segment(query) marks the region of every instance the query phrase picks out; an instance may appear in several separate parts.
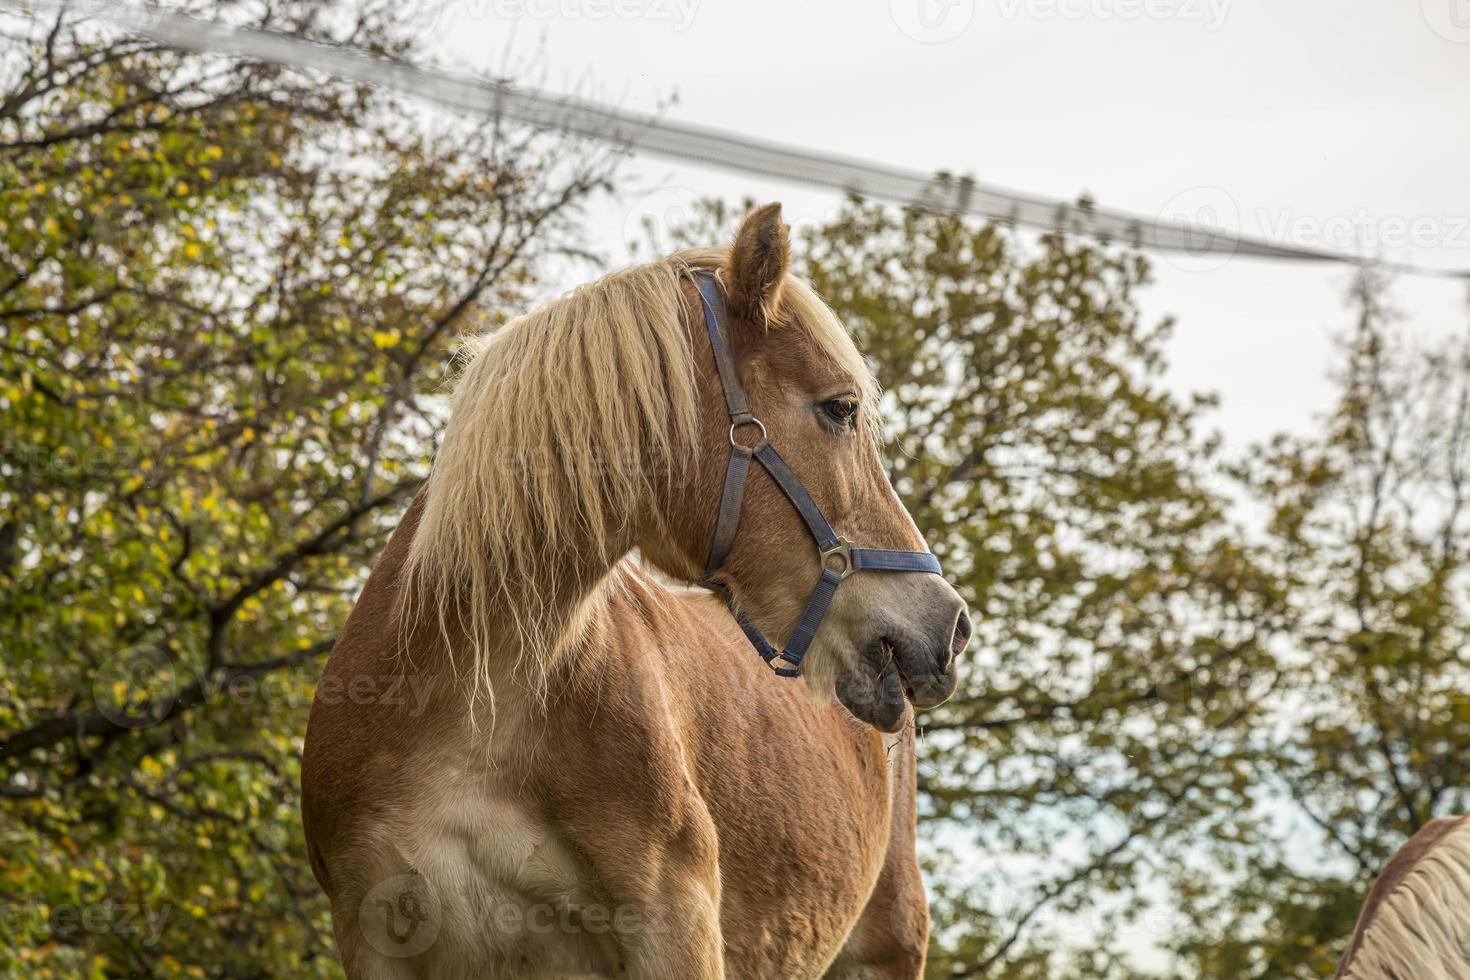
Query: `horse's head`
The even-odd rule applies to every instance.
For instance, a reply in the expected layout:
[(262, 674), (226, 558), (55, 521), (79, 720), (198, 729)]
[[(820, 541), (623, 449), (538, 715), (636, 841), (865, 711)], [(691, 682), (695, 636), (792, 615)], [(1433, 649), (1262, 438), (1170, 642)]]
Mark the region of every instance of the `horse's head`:
[[(887, 479), (875, 439), (876, 385), (844, 328), (805, 283), (788, 275), (790, 242), (777, 204), (750, 213), (718, 271), (733, 359), (755, 418), (838, 535), (864, 548), (926, 551), (925, 543)], [(963, 600), (941, 576), (921, 572), (859, 571), (840, 583), (800, 669), (819, 692), (833, 692), (854, 716), (888, 732), (903, 724), (905, 696), (920, 708), (948, 699), (956, 686), (955, 658), (967, 643), (972, 628)], [(730, 551), (717, 576), (750, 620), (771, 638), (785, 641), (797, 626), (824, 566), (811, 532), (772, 475), (753, 464)], [(674, 481), (661, 505), (663, 533), (643, 548), (659, 565), (693, 577), (707, 560), (731, 450), (731, 423), (697, 295), (688, 289), (690, 340), (701, 353), (699, 446), (688, 479)], [(759, 446), (761, 430), (745, 425), (735, 438)]]

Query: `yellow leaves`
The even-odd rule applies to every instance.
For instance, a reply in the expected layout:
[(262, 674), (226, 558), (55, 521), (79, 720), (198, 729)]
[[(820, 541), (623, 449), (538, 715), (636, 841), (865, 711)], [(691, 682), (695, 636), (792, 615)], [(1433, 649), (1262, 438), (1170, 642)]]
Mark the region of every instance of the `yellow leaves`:
[[(364, 375), (421, 343), (412, 325), (435, 297), (414, 292), (429, 255), (368, 269), (377, 215), (341, 218), (330, 204), (311, 214), (280, 211), (282, 228), (252, 226), (251, 208), (291, 189), (260, 185), (272, 140), (277, 165), (298, 157), (294, 120), (240, 138), (240, 110), (230, 105), (207, 128), (182, 125), (128, 140), (104, 136), (68, 162), (69, 183), (26, 183), (21, 214), (34, 223), (13, 244), (56, 247), (61, 238), (38, 241), (49, 209), (64, 237), (81, 225), (97, 228), (100, 246), (61, 254), (56, 274), (28, 285), (38, 306), (82, 301), (126, 271), (126, 286), (147, 283), (149, 296), (128, 291), (71, 316), (49, 317), (21, 342), (38, 350), (0, 378), (7, 438), (25, 449), (31, 470), (13, 482), (25, 488), (21, 572), (33, 578), (59, 567), (56, 603), (25, 596), (26, 619), (6, 641), (17, 655), (0, 682), (0, 729), (19, 728), (59, 708), (63, 686), (90, 703), (133, 712), (191, 682), (205, 654), (191, 587), (205, 597), (228, 595), (302, 533), (313, 502), (330, 503), (358, 464), (359, 437), (383, 395)], [(120, 791), (110, 777), (67, 789), (52, 820), (47, 800), (13, 800), (16, 822), (44, 829), (45, 840), (0, 848), (0, 879), (45, 847), (63, 901), (65, 867), (79, 863), (57, 839), (69, 826), (90, 873), (110, 882), (85, 894), (173, 911), (160, 945), (139, 947), (161, 976), (211, 975), (217, 930), (236, 918), (236, 891), (219, 872), (238, 857), (247, 870), (240, 885), (264, 920), (287, 903), (250, 837), (224, 819), (190, 826), (175, 815), (204, 799), (281, 839), (298, 832), (296, 819), (271, 791), (295, 779), (242, 762), (192, 768), (177, 784), (151, 736), (108, 758), (144, 792)], [(234, 631), (240, 658), (268, 658), (282, 648), (308, 650), (342, 618), (348, 601), (329, 589), (300, 591), (281, 578), (243, 607), (252, 628)], [(275, 272), (270, 246), (296, 222), (354, 269), (328, 284), (296, 276), (275, 306), (239, 302), (255, 286), (252, 271)], [(272, 755), (298, 758), (307, 701), (293, 696), (251, 703)], [(256, 741), (254, 726), (239, 728), (227, 698), (191, 707), (198, 719), (229, 719), (232, 728), (180, 728), (180, 757)], [(85, 672), (89, 656), (124, 649), (139, 634), (145, 647), (168, 651), (174, 675), (144, 667), (121, 683)], [(287, 916), (260, 926), (262, 972), (297, 976), (276, 944), (316, 948), (312, 927)], [(310, 577), (326, 584), (354, 584), (371, 558), (364, 541), (311, 560)], [(384, 473), (427, 468), (427, 451), (395, 438), (385, 441)], [(117, 936), (78, 936), (58, 975), (87, 976), (89, 942), (120, 949)], [(79, 817), (83, 793), (126, 819), (115, 826)], [(261, 388), (283, 395), (268, 417), (253, 414)], [(89, 100), (110, 92), (113, 79), (86, 79)], [(310, 667), (278, 676), (307, 691)], [(33, 875), (11, 891), (43, 895)], [(41, 363), (34, 386), (21, 372), (29, 361)], [(152, 300), (153, 289), (185, 304), (176, 307)], [(339, 260), (328, 251), (313, 259), (329, 269)], [(353, 183), (323, 187), (326, 195), (359, 188)], [(15, 962), (0, 951), (0, 976)], [(345, 300), (314, 302), (316, 290)], [(100, 972), (126, 972), (126, 959)], [(210, 319), (186, 310), (218, 308)], [(496, 293), (490, 306), (516, 305)]]

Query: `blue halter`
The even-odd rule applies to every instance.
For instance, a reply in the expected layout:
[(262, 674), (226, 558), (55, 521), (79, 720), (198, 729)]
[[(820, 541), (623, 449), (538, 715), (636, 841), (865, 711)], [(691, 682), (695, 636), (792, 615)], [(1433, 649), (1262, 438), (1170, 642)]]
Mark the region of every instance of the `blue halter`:
[[(725, 397), (730, 422), (729, 439), (732, 448), (702, 584), (723, 597), (739, 625), (760, 656), (781, 677), (799, 677), (801, 663), (822, 622), (839, 585), (852, 573), (864, 570), (942, 574), (937, 558), (927, 552), (861, 548), (836, 534), (808, 492), (770, 442), (764, 425), (753, 415), (736, 369), (733, 349), (726, 326), (724, 298), (712, 273), (701, 270), (690, 275), (701, 297), (705, 324)], [(764, 467), (796, 509), (816, 543), (822, 566), (821, 574), (785, 650), (777, 649), (737, 606), (727, 585), (713, 577), (729, 556), (738, 529), (742, 500), (752, 457)], [(743, 427), (755, 427), (756, 441), (747, 447), (736, 441), (736, 432)]]

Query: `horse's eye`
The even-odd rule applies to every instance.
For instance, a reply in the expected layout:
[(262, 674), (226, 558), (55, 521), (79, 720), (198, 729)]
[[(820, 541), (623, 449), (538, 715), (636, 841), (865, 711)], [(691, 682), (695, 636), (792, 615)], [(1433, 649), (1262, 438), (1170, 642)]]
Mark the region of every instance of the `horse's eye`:
[(850, 398), (834, 398), (823, 403), (823, 409), (830, 418), (839, 424), (851, 426), (855, 423), (858, 407), (858, 402)]

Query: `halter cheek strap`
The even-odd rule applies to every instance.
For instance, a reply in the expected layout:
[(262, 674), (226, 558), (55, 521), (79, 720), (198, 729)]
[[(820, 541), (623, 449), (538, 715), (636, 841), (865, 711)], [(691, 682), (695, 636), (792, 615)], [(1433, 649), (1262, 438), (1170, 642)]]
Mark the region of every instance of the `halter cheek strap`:
[[(765, 426), (753, 415), (739, 377), (725, 319), (724, 298), (712, 273), (703, 270), (690, 274), (701, 298), (706, 329), (724, 394), (730, 424), (729, 437), (731, 451), (702, 584), (723, 597), (741, 628), (764, 661), (781, 677), (798, 677), (801, 663), (822, 622), (839, 585), (852, 573), (863, 570), (941, 574), (940, 564), (931, 553), (863, 548), (837, 535), (799, 479), (769, 441)], [(777, 649), (737, 606), (727, 585), (713, 577), (726, 562), (738, 531), (744, 492), (753, 459), (760, 464), (778, 485), (803, 520), (818, 549), (823, 571), (785, 648)], [(755, 440), (747, 446), (736, 438), (742, 429), (754, 429)]]

